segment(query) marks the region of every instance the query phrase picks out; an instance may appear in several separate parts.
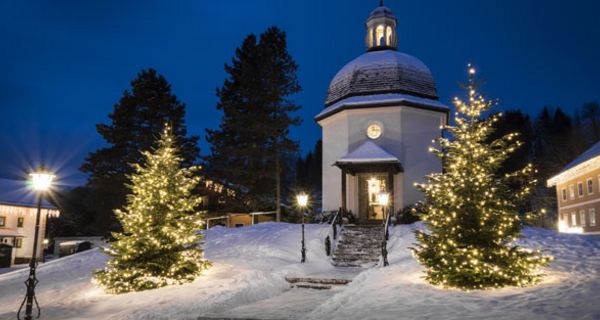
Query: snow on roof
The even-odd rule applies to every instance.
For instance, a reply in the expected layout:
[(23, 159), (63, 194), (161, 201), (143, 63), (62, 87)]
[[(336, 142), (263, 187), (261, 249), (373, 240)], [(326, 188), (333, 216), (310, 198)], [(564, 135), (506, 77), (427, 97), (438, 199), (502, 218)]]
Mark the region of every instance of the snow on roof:
[(399, 162), (399, 159), (386, 151), (375, 143), (371, 141), (366, 141), (358, 147), (341, 158), (337, 160), (337, 163), (358, 163), (371, 162), (369, 163), (378, 162)]
[[(30, 186), (28, 180), (18, 180), (0, 179), (0, 204), (4, 204), (18, 206), (33, 207), (37, 207), (37, 193), (34, 192)], [(42, 208), (55, 209), (57, 207), (48, 202), (45, 198), (42, 202)]]
[(61, 246), (72, 246), (81, 244), (87, 242), (91, 242), (87, 240), (70, 240), (72, 241), (68, 241), (62, 242), (58, 245)]
[(368, 19), (371, 19), (385, 17), (396, 19), (396, 18), (391, 9), (381, 4), (377, 7), (370, 13)]
[(549, 179), (548, 179), (547, 183), (548, 187), (554, 186), (558, 183), (567, 179), (575, 174), (582, 174), (597, 167), (595, 164), (600, 164), (598, 161), (591, 161), (594, 160), (600, 160), (600, 141), (599, 141), (584, 152), (567, 165), (556, 175)]
[(432, 74), (425, 64), (415, 57), (395, 50), (379, 50), (366, 52), (353, 60), (340, 69), (330, 83), (325, 105), (330, 106), (338, 101), (351, 96), (384, 93), (404, 93), (436, 100), (438, 99), (435, 83)]
[(315, 118), (318, 121), (329, 116), (345, 109), (364, 107), (374, 107), (405, 104), (414, 105), (440, 110), (446, 112), (450, 110), (449, 107), (436, 100), (418, 97), (406, 94), (394, 93), (388, 93), (386, 94), (381, 94), (353, 96), (343, 99), (322, 110)]
[(26, 237), (15, 230), (6, 228), (0, 228), (0, 237), (17, 237), (21, 238)]

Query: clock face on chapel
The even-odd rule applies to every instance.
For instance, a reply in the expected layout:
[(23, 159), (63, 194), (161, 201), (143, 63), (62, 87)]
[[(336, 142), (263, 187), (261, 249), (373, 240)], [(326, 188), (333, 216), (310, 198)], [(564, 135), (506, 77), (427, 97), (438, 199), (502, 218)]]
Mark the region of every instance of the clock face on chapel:
[(382, 133), (382, 129), (380, 125), (376, 124), (372, 124), (368, 126), (366, 134), (371, 139), (376, 139), (380, 137)]

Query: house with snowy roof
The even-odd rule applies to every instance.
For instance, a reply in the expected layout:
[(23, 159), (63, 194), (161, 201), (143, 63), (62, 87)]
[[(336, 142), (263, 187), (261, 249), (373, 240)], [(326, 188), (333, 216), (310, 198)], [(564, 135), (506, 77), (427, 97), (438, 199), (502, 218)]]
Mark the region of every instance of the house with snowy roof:
[(397, 20), (392, 11), (382, 3), (370, 13), (366, 23), (366, 52), (345, 65), (334, 77), (330, 84), (324, 108), (315, 118), (322, 129), (323, 153), (323, 211), (340, 209), (346, 212), (351, 212), (360, 224), (379, 223), (384, 219), (383, 209), (376, 196), (382, 191), (390, 194), (389, 208), (395, 212), (422, 199), (423, 195), (414, 185), (424, 181), (426, 175), (442, 171), (441, 161), (428, 150), (434, 140), (442, 135), (441, 126), (448, 122), (449, 107), (440, 102), (432, 74), (424, 63), (411, 55), (398, 51)]
[[(10, 265), (15, 264), (26, 263), (31, 259), (35, 232), (35, 226), (37, 210), (37, 196), (28, 184), (28, 181), (21, 181), (4, 179), (0, 179), (0, 248), (0, 261), (10, 261)], [(59, 216), (59, 210), (53, 205), (46, 201), (42, 201), (42, 206), (39, 235), (39, 239), (37, 251), (37, 258), (41, 261), (43, 255), (43, 251), (46, 228), (47, 218)], [(6, 256), (10, 253), (10, 257)]]
[(596, 214), (600, 209), (600, 141), (599, 141), (566, 166), (556, 175), (547, 180), (547, 187), (555, 187), (557, 195), (558, 221), (558, 228), (560, 232), (577, 233), (600, 233), (600, 228), (596, 220)]

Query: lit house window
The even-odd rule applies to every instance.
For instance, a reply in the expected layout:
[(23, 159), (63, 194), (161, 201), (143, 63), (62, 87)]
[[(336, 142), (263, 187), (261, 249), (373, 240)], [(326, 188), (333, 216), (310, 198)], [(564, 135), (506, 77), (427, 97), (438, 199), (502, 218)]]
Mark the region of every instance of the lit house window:
[(590, 208), (589, 211), (589, 225), (592, 226), (596, 226), (595, 212), (595, 208)]
[(585, 218), (586, 214), (585, 216), (585, 210), (581, 210), (579, 211), (580, 219), (580, 224), (581, 226), (585, 226), (586, 225)]
[(588, 194), (592, 194), (593, 192), (593, 181), (590, 177), (590, 179), (587, 179), (587, 192)]
[(24, 217), (18, 217), (17, 222), (17, 227), (19, 228), (23, 228), (24, 222)]
[(6, 217), (4, 216), (0, 216), (0, 227), (4, 227), (6, 224)]
[(577, 225), (576, 216), (576, 212), (571, 212), (571, 226), (575, 226)]
[(562, 191), (562, 201), (567, 201), (567, 192), (565, 188), (563, 188)]
[(15, 245), (16, 248), (21, 248), (22, 246), (22, 240), (24, 239), (20, 238), (16, 238), (15, 241), (14, 245)]
[(571, 200), (575, 199), (575, 187), (574, 185), (570, 185), (569, 188), (569, 192), (570, 198)]
[(583, 187), (583, 183), (581, 182), (579, 182), (578, 185), (578, 196), (581, 197), (584, 195)]

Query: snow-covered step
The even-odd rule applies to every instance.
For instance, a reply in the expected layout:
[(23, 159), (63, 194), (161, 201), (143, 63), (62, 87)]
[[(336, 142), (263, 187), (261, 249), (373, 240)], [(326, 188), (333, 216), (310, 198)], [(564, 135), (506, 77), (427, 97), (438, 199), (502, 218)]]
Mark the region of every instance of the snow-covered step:
[(313, 283), (302, 282), (298, 282), (290, 285), (291, 288), (300, 288), (307, 289), (324, 290), (328, 290), (332, 288), (332, 285), (321, 284)]
[(302, 288), (306, 289), (327, 290), (332, 288), (335, 286), (342, 286), (347, 284), (352, 281), (349, 279), (323, 278), (307, 277), (285, 277), (286, 281), (290, 283), (291, 288)]
[(336, 285), (345, 285), (351, 282), (352, 281), (351, 279), (339, 278), (326, 278), (304, 277), (285, 277), (286, 281), (290, 283), (297, 283), (302, 282), (319, 284)]
[(356, 260), (354, 261), (345, 261), (333, 262), (333, 265), (337, 267), (352, 268), (369, 268), (375, 266), (376, 266), (379, 261), (380, 260), (374, 261), (362, 261)]
[(343, 267), (370, 267), (376, 265), (379, 260), (381, 252), (381, 244), (383, 233), (383, 227), (380, 225), (346, 225), (342, 231), (341, 236), (334, 253), (332, 256), (333, 265)]

